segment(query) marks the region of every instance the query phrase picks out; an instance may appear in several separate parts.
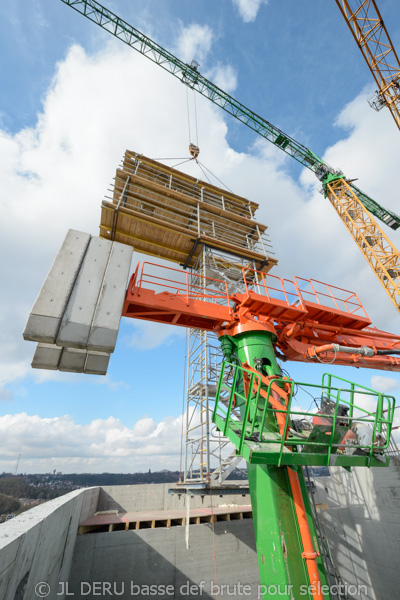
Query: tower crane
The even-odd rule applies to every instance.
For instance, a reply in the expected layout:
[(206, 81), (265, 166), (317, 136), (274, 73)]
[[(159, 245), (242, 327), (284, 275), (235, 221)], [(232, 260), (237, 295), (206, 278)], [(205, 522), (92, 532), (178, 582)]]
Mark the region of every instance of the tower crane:
[(400, 129), (400, 62), (377, 6), (375, 0), (335, 0), (371, 72), (378, 87), (374, 97), (369, 102), (370, 106), (379, 112), (384, 106), (388, 108), (398, 128)]
[(196, 61), (190, 65), (185, 63), (99, 3), (95, 0), (61, 0), (63, 2), (172, 74), (186, 85), (210, 100), (313, 172), (322, 184), (322, 191), (329, 200), (392, 301), (396, 308), (400, 313), (400, 254), (374, 218), (375, 217), (394, 230), (400, 226), (400, 217), (393, 212), (383, 207), (362, 191), (340, 171), (329, 166), (323, 159), (219, 88), (200, 73)]

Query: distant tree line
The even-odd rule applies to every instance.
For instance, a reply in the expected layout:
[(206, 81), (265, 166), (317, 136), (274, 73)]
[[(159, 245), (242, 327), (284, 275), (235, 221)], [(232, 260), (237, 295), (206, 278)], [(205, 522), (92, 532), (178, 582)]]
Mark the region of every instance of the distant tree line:
[(12, 513), (17, 513), (21, 507), (20, 502), (16, 499), (5, 495), (0, 493), (0, 515)]
[(43, 500), (47, 500), (55, 498), (59, 496), (64, 492), (44, 486), (45, 487), (37, 487), (33, 485), (28, 485), (28, 484), (23, 476), (9, 476), (0, 476), (0, 493), (15, 498), (25, 498)]
[(144, 473), (107, 473), (95, 474), (91, 473), (75, 474), (58, 475), (56, 479), (63, 480), (67, 480), (72, 484), (78, 486), (100, 486), (123, 485), (148, 484), (153, 483), (176, 483), (179, 479), (179, 471), (165, 471), (153, 472), (149, 471)]
[[(59, 473), (45, 474), (30, 474), (22, 476), (15, 476), (9, 473), (0, 474), (0, 515), (12, 512), (20, 512), (29, 508), (19, 504), (18, 499), (24, 498), (32, 500), (46, 501), (63, 495), (74, 489), (85, 487), (150, 484), (172, 484), (178, 482), (180, 478), (180, 471), (171, 471), (165, 470), (152, 472), (149, 468), (149, 472), (125, 473), (101, 473), (63, 474)], [(236, 470), (227, 479), (247, 479), (247, 472)]]

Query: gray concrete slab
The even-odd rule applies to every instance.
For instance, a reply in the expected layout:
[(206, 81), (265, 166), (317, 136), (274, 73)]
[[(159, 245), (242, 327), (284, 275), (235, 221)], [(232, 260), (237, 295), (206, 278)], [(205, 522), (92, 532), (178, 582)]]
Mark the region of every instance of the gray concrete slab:
[(110, 354), (99, 352), (95, 352), (72, 348), (65, 348), (52, 344), (45, 344), (39, 343), (37, 347), (31, 364), (32, 368), (52, 370), (59, 370), (65, 372), (72, 372), (99, 375), (106, 375), (110, 358)]
[(103, 352), (88, 351), (87, 354), (84, 369), (84, 373), (88, 374), (101, 375), (106, 375), (110, 358), (110, 354)]
[(91, 328), (87, 345), (88, 349), (110, 353), (114, 351), (117, 339), (123, 305), (130, 268), (132, 258), (133, 248), (120, 243), (114, 242), (112, 248), (96, 308)]
[(48, 343), (55, 343), (61, 320), (71, 293), (90, 240), (90, 234), (70, 229), (53, 263), (31, 311), (22, 336), (27, 340)]
[(92, 237), (63, 316), (57, 337), (56, 344), (62, 346), (83, 349), (87, 347), (90, 330), (109, 258), (113, 242), (96, 237)]
[(63, 349), (59, 347), (54, 344), (49, 344), (39, 343), (36, 348), (31, 365), (32, 367), (37, 369), (58, 370), (60, 362)]

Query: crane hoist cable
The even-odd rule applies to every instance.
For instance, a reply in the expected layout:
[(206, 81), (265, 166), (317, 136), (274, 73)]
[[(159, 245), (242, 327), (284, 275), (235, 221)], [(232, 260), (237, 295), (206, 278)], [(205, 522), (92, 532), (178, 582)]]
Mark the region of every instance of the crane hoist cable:
[(375, 217), (394, 230), (400, 227), (400, 217), (392, 211), (381, 206), (374, 200), (354, 185), (353, 180), (347, 179), (341, 171), (334, 169), (320, 157), (259, 115), (244, 105), (207, 79), (199, 72), (197, 64), (188, 65), (95, 0), (60, 0), (173, 75), (188, 87), (198, 92), (303, 165), (312, 171), (321, 182), (324, 195), (328, 198), (399, 312), (400, 312), (400, 254), (376, 222)]
[(193, 143), (192, 140), (190, 122), (190, 118), (189, 95), (189, 91), (186, 87), (187, 111), (188, 130), (189, 142), (189, 152), (191, 156), (191, 159), (196, 160), (200, 152), (199, 148), (198, 139), (197, 111), (196, 108), (196, 97), (193, 91), (194, 105), (194, 117), (196, 136), (196, 143)]
[[(196, 136), (196, 143), (192, 143), (191, 129), (190, 124), (191, 118), (190, 111), (189, 94), (189, 90), (186, 86), (186, 94), (187, 116), (188, 124), (189, 146), (189, 152), (194, 160), (196, 160), (200, 152), (199, 146), (197, 114), (196, 99), (196, 95), (192, 89), (193, 96), (194, 114), (194, 121)], [(198, 62), (192, 59), (191, 66), (197, 70), (199, 66)]]

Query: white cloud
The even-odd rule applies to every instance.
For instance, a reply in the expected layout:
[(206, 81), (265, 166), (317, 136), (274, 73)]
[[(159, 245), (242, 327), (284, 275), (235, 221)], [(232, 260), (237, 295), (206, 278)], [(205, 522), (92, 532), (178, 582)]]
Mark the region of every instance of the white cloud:
[(126, 337), (124, 341), (130, 346), (142, 350), (151, 350), (160, 346), (170, 345), (177, 336), (181, 338), (185, 336), (185, 329), (169, 325), (137, 320), (131, 320), (131, 324), (134, 330), (132, 335)]
[(233, 0), (233, 4), (238, 10), (241, 17), (245, 23), (253, 22), (256, 18), (261, 5), (268, 3), (268, 0)]
[(141, 418), (132, 429), (124, 425), (120, 420), (110, 416), (108, 419), (96, 419), (85, 425), (76, 424), (69, 415), (53, 418), (42, 418), (38, 416), (20, 413), (14, 415), (8, 414), (0, 417), (0, 436), (2, 440), (2, 448), (0, 452), (0, 471), (10, 471), (18, 454), (22, 454), (20, 470), (24, 472), (34, 472), (47, 471), (54, 468), (66, 472), (138, 471), (150, 468), (157, 470), (165, 468), (176, 470), (179, 466), (181, 422), (181, 416), (175, 418), (169, 417), (157, 423), (151, 418)]
[(237, 73), (235, 69), (230, 65), (223, 65), (219, 63), (219, 64), (207, 73), (207, 77), (215, 83), (219, 87), (226, 92), (231, 94), (236, 89), (237, 85)]
[(210, 51), (213, 39), (213, 33), (209, 26), (194, 23), (184, 28), (183, 27), (176, 45), (176, 54), (184, 61), (190, 64), (192, 60), (195, 60), (201, 64), (206, 58)]
[(371, 387), (376, 390), (382, 392), (390, 394), (390, 393), (395, 391), (400, 388), (400, 379), (390, 378), (392, 377), (378, 376), (374, 375), (371, 379)]

